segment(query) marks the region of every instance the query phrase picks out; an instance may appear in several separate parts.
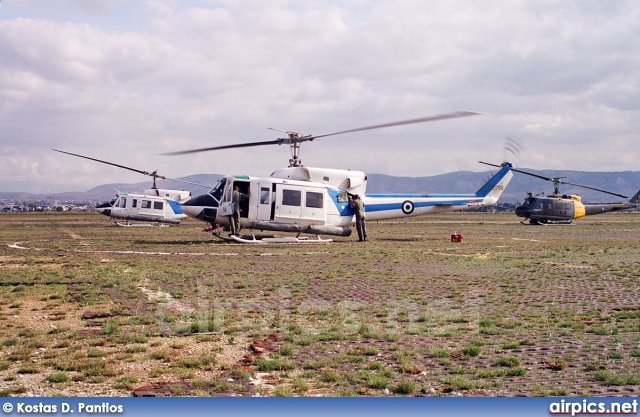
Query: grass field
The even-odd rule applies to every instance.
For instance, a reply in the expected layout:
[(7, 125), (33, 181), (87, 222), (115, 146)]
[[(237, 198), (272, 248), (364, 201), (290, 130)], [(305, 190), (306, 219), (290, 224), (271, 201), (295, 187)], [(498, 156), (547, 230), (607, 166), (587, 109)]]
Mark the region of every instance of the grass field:
[[(581, 219), (571, 226), (523, 226), (513, 214), (456, 213), (422, 217), (413, 221), (368, 223), (370, 242), (358, 243), (356, 238), (337, 238), (330, 244), (277, 244), (256, 246), (221, 243), (202, 231), (202, 224), (189, 220), (174, 228), (119, 228), (95, 214), (53, 213), (0, 213), (0, 391), (2, 395), (73, 396), (183, 395), (358, 396), (609, 396), (640, 395), (640, 214), (607, 214)], [(464, 243), (450, 243), (451, 233), (463, 233)]]

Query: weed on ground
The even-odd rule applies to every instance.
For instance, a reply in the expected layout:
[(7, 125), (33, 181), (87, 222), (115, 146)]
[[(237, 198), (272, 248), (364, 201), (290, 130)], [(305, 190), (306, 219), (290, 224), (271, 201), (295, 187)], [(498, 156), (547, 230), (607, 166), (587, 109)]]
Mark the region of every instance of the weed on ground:
[[(461, 396), (611, 396), (640, 394), (640, 296), (637, 283), (640, 260), (640, 215), (636, 213), (605, 214), (580, 220), (570, 226), (523, 226), (513, 214), (452, 213), (398, 222), (369, 222), (369, 241), (360, 244), (354, 238), (335, 238), (331, 244), (232, 245), (215, 240), (191, 219), (176, 227), (150, 228), (120, 228), (104, 221), (100, 215), (76, 213), (0, 213), (0, 390), (3, 395), (70, 396), (180, 395), (307, 396)], [(454, 231), (464, 234), (464, 243), (453, 243), (448, 239)]]

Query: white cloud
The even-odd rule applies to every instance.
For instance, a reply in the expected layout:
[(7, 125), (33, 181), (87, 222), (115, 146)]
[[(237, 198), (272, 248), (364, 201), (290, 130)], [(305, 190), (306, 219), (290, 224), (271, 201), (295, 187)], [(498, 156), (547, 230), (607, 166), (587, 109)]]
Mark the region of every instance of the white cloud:
[(486, 116), (394, 128), (327, 138), (302, 145), (302, 160), (309, 165), (356, 169), (398, 175), (433, 175), (459, 169), (485, 170), (476, 160), (501, 159), (503, 138), (511, 134), (527, 145), (529, 155), (521, 155), (521, 163), (536, 169), (635, 170), (635, 157), (640, 152), (638, 75), (640, 40), (640, 5), (635, 2), (527, 2), (417, 1), (372, 2), (218, 1), (82, 2), (74, 0), (43, 2), (24, 1), (4, 4), (0, 25), (0, 163), (0, 190), (12, 181), (66, 182), (87, 188), (105, 182), (142, 180), (135, 174), (86, 163), (49, 151), (53, 147), (147, 170), (158, 169), (173, 177), (205, 172), (267, 174), (288, 161), (289, 151), (284, 147), (267, 147), (174, 157), (156, 156), (160, 153), (192, 148), (275, 139), (281, 135), (265, 128), (270, 127), (316, 134), (464, 109), (487, 112)]

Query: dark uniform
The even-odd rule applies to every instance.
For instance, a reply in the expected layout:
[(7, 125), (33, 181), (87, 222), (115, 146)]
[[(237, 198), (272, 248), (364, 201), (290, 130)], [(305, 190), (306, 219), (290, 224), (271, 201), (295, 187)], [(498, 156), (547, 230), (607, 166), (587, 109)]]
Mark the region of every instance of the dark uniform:
[(233, 206), (233, 212), (230, 218), (230, 235), (234, 235), (238, 236), (240, 231), (240, 202), (245, 200), (249, 198), (248, 194), (241, 193), (238, 186), (235, 186), (232, 198)]
[(359, 241), (366, 241), (367, 235), (366, 231), (365, 214), (365, 209), (364, 211), (365, 204), (357, 193), (352, 199), (350, 197), (350, 206), (354, 212), (355, 216), (355, 223), (359, 239)]

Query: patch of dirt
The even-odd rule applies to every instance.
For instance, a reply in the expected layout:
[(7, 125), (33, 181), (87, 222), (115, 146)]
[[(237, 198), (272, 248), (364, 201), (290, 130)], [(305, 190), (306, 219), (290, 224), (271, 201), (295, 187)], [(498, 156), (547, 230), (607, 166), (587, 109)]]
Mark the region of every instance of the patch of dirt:
[(146, 296), (149, 301), (163, 303), (167, 309), (177, 312), (183, 312), (190, 313), (195, 310), (184, 303), (174, 298), (170, 293), (164, 291), (158, 290), (152, 290), (147, 287), (152, 286), (151, 282), (145, 278), (138, 286), (141, 292)]

